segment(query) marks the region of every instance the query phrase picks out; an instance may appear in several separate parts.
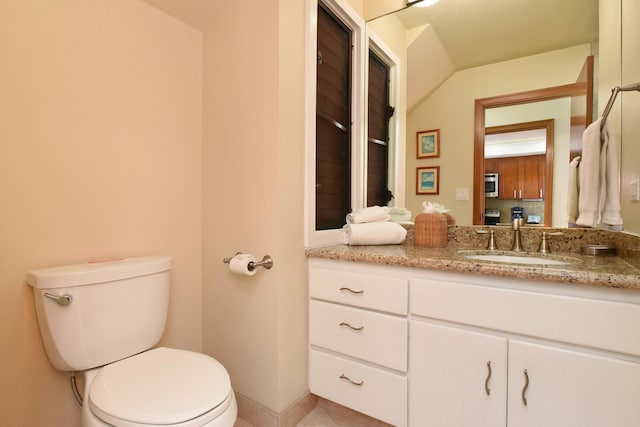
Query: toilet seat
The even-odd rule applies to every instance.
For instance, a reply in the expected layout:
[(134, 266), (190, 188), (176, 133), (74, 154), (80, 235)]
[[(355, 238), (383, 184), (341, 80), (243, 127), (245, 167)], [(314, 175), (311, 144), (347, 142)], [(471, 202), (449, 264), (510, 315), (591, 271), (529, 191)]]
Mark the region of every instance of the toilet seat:
[(216, 418), (225, 411), (232, 401), (230, 380), (228, 374), (222, 365), (214, 359), (203, 354), (188, 351), (166, 348), (157, 348), (105, 366), (99, 371), (90, 385), (88, 398), (91, 412), (106, 423), (122, 426), (141, 426), (158, 425), (183, 427), (201, 425)]

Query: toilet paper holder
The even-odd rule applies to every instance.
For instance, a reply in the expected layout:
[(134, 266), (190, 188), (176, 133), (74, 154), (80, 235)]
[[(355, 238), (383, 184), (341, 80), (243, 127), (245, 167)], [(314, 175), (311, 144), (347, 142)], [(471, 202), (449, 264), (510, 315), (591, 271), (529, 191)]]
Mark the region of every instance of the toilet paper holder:
[[(273, 266), (273, 259), (268, 255), (264, 255), (262, 260), (254, 262), (250, 261), (247, 266), (249, 271), (253, 271), (258, 267), (263, 267), (270, 270)], [(223, 263), (229, 264), (233, 257), (223, 258)], [(241, 254), (241, 252), (238, 252), (233, 256)]]

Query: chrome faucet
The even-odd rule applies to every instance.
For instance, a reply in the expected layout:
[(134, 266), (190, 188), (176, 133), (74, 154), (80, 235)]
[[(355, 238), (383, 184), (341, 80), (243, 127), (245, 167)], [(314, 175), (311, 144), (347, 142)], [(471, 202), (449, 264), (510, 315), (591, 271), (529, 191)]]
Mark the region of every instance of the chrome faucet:
[(538, 251), (543, 254), (547, 254), (552, 252), (551, 251), (548, 242), (552, 236), (561, 236), (565, 233), (559, 232), (547, 232), (543, 231), (540, 244), (539, 249)]
[(511, 251), (520, 252), (524, 251), (522, 245), (521, 234), (522, 218), (513, 218), (512, 229), (514, 233), (512, 247)]
[(479, 230), (475, 233), (480, 234), (489, 234), (489, 239), (486, 248), (487, 250), (492, 251), (498, 249), (495, 238), (495, 234), (494, 230), (488, 230), (490, 231), (484, 230)]

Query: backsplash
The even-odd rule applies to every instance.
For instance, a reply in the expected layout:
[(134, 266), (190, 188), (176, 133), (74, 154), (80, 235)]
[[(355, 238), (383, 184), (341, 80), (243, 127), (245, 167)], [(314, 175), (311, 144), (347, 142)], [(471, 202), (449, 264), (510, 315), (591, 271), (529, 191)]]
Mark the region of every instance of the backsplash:
[(544, 215), (545, 203), (544, 201), (524, 200), (508, 200), (487, 198), (485, 201), (485, 209), (499, 209), (501, 214), (500, 218), (500, 222), (511, 222), (511, 208), (518, 207), (523, 208), (524, 214), (524, 222), (527, 222), (528, 216), (532, 215), (541, 217), (540, 218), (539, 224), (544, 224)]
[(640, 269), (640, 236), (626, 233), (618, 232), (616, 235), (616, 244), (618, 256), (635, 267)]

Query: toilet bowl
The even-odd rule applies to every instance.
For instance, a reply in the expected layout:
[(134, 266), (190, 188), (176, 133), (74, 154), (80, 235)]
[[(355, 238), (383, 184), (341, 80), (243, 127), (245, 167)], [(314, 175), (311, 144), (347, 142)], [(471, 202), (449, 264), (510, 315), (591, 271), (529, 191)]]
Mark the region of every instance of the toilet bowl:
[(147, 426), (193, 427), (198, 426), (233, 427), (237, 416), (237, 406), (228, 373), (222, 365), (212, 357), (195, 352), (164, 347), (154, 348), (163, 333), (168, 310), (171, 258), (163, 256), (150, 256), (41, 269), (28, 272), (27, 281), (33, 288), (40, 331), (48, 358), (57, 369), (68, 372), (81, 372), (85, 378), (82, 405), (82, 426), (142, 427)]
[(160, 347), (102, 367), (84, 372), (84, 385), (82, 417), (83, 426), (89, 427), (118, 426), (127, 427), (158, 426), (167, 426), (194, 427), (198, 426), (223, 427), (230, 427), (234, 425), (237, 415), (237, 405), (228, 374), (222, 365), (214, 359), (205, 355), (188, 351)]

